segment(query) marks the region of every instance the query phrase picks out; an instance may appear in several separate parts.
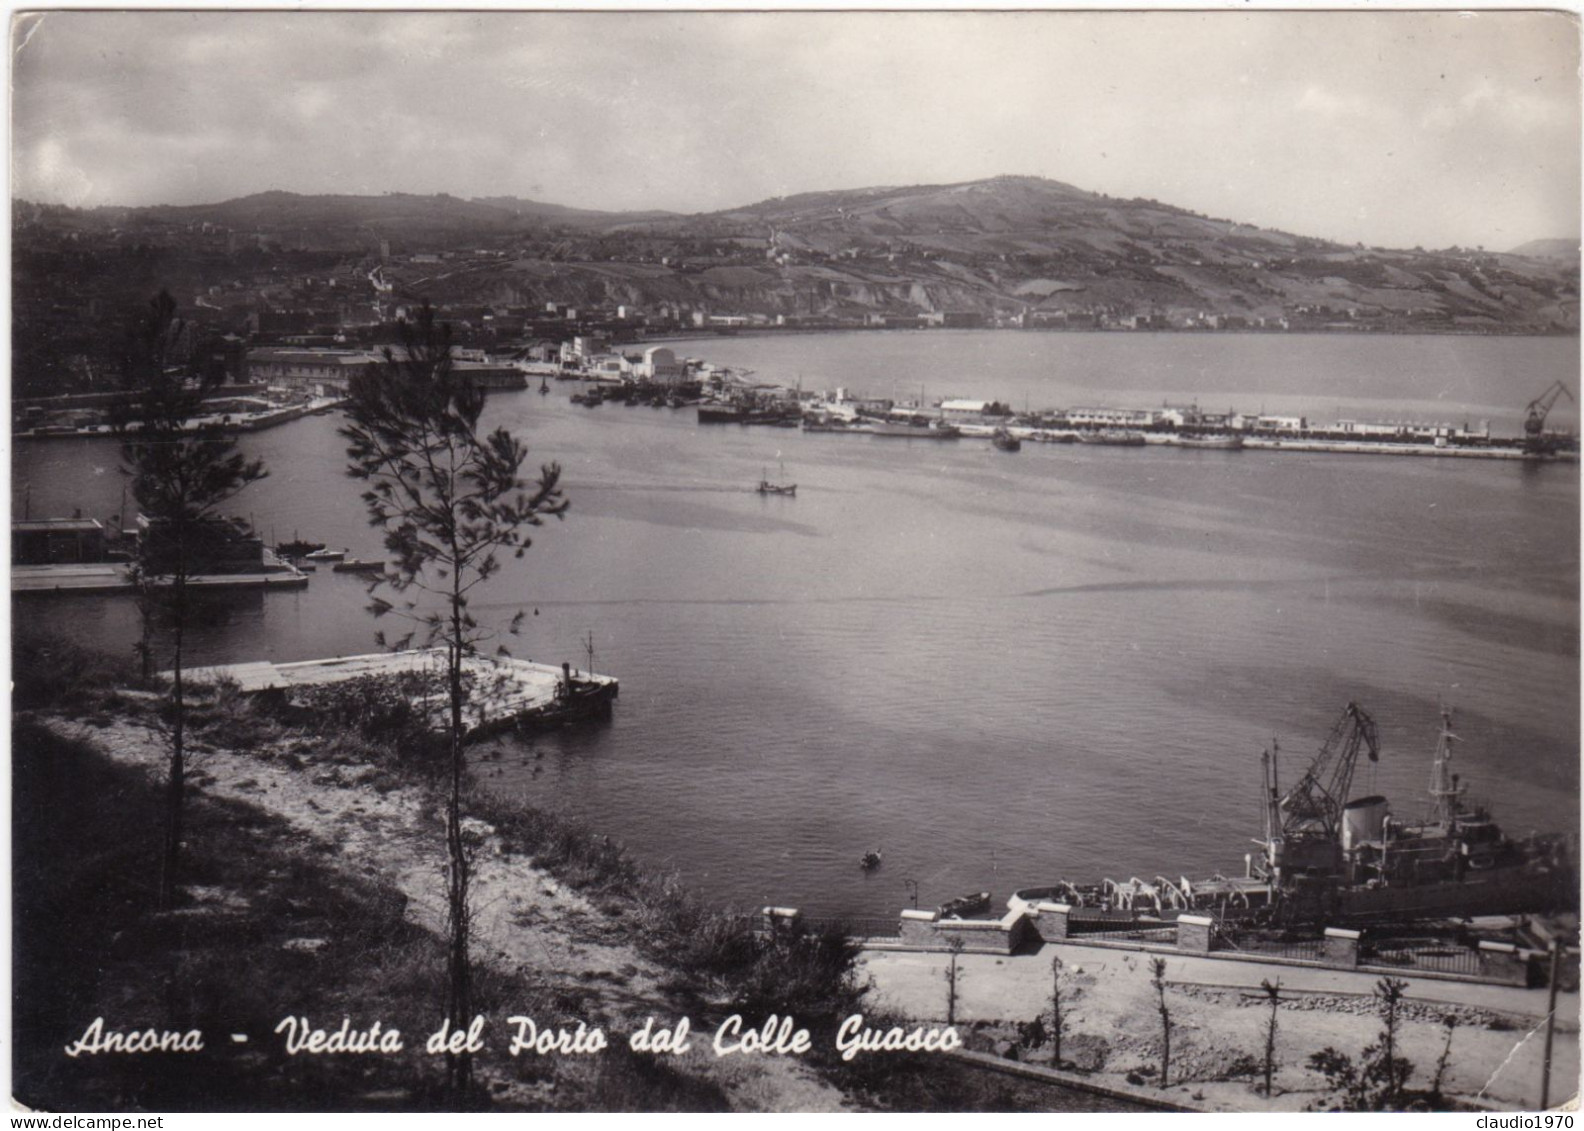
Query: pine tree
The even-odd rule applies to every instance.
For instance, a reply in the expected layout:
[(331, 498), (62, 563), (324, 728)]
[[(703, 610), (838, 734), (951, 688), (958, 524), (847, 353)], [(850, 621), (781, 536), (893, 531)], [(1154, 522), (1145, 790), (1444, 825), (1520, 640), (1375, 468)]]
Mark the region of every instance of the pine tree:
[(159, 613), (168, 617), (172, 649), (170, 754), (166, 788), (164, 843), (158, 898), (161, 909), (172, 907), (177, 890), (183, 834), (186, 766), (185, 731), (184, 643), (191, 612), (189, 583), (202, 563), (204, 546), (215, 541), (220, 506), (267, 473), (261, 460), (247, 460), (224, 429), (201, 419), (202, 402), (214, 380), (192, 380), (170, 361), (185, 329), (170, 293), (162, 291), (129, 332), (123, 367), (124, 398), (115, 410), (114, 425), (123, 442), (123, 472), (129, 476), (131, 492), (146, 522), (131, 571), (144, 621), (142, 648), (149, 648), (149, 622)]
[[(521, 557), (530, 544), (529, 530), (565, 513), (557, 465), (545, 465), (532, 488), (520, 477), (528, 449), (504, 428), (482, 435), (479, 424), (485, 393), (453, 364), (449, 327), (436, 324), (433, 310), (425, 303), (414, 326), (403, 322), (401, 346), (385, 351), (383, 363), (353, 377), (342, 435), (348, 442), (348, 474), (368, 485), (362, 496), (372, 525), (382, 529), (393, 564), (371, 585), (371, 592), (384, 587), (402, 598), (401, 606), (376, 596), (368, 608), (376, 618), (395, 613), (408, 619), (413, 628), (394, 646), (403, 648), (418, 635), (429, 645), (443, 647), (446, 656), (448, 783), (446, 810), (448, 941), (446, 1008), (452, 1031), (465, 1030), (472, 1019), (471, 932), (469, 895), (470, 857), (463, 835), (462, 795), (465, 771), (464, 662), (488, 634), (468, 611), (472, 592), (498, 572), (500, 551)], [(472, 1081), (470, 1053), (448, 1056), (448, 1078), (455, 1097), (466, 1097)], [(522, 619), (520, 611), (510, 626), (514, 632)]]

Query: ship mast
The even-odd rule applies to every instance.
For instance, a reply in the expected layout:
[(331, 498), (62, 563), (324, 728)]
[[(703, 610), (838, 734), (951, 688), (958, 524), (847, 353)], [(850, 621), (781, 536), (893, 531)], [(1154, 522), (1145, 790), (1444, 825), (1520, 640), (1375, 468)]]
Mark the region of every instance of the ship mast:
[(1279, 745), (1273, 737), (1271, 749), (1264, 751), (1261, 756), (1262, 772), (1262, 787), (1261, 802), (1264, 831), (1263, 842), (1268, 852), (1272, 841), (1280, 835), (1281, 822), (1279, 805), (1281, 801), (1277, 776), (1278, 772), (1276, 759), (1279, 752)]
[(1434, 819), (1450, 829), (1454, 827), (1461, 811), (1460, 799), (1465, 789), (1459, 784), (1457, 775), (1450, 773), (1454, 743), (1461, 740), (1451, 730), (1452, 711), (1444, 706), (1441, 710), (1442, 727), (1438, 740), (1433, 764), (1429, 791), (1434, 807)]

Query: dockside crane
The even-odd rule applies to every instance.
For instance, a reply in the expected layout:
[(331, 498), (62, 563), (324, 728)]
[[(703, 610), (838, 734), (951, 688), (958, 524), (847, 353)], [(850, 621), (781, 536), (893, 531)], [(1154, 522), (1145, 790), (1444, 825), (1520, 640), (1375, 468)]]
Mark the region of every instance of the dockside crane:
[(1377, 729), (1371, 717), (1354, 702), (1349, 701), (1304, 776), (1282, 798), (1279, 804), (1283, 838), (1290, 842), (1300, 840), (1320, 840), (1340, 842), (1342, 812), (1349, 799), (1349, 791), (1360, 749), (1366, 750), (1370, 761), (1378, 761), (1379, 753)]
[(1316, 914), (1323, 909), (1326, 894), (1341, 876), (1344, 864), (1342, 826), (1359, 752), (1366, 751), (1371, 761), (1379, 761), (1378, 730), (1370, 716), (1354, 702), (1348, 702), (1311, 764), (1295, 785), (1283, 792), (1278, 785), (1273, 751), (1263, 757), (1265, 820), (1264, 859), (1257, 874), (1272, 881), (1280, 890), (1285, 915)]
[(1525, 431), (1525, 450), (1532, 454), (1542, 454), (1553, 449), (1555, 443), (1545, 438), (1544, 429), (1547, 416), (1559, 397), (1566, 396), (1570, 402), (1577, 403), (1562, 381), (1558, 379), (1543, 393), (1530, 402), (1526, 408)]

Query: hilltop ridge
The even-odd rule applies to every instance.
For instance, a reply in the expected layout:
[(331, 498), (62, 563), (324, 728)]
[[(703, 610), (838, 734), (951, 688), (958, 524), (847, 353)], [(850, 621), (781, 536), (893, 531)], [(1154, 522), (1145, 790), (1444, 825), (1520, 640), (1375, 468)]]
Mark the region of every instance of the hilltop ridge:
[(14, 210), (19, 294), (40, 279), (64, 241), (157, 252), (173, 286), (214, 286), (237, 256), (306, 256), (355, 280), (379, 264), (391, 300), (428, 298), (438, 305), (538, 309), (557, 302), (583, 310), (664, 310), (673, 321), (714, 315), (795, 323), (901, 325), (952, 314), (959, 324), (1148, 329), (1338, 329), (1406, 332), (1573, 333), (1579, 328), (1577, 240), (1532, 241), (1515, 251), (1365, 247), (1213, 217), (1153, 199), (1120, 199), (1041, 177), (1009, 175), (964, 183), (810, 191), (708, 213), (602, 212), (507, 196), (468, 200), (446, 194), (306, 195), (273, 190), (214, 204), (80, 210), (18, 202)]

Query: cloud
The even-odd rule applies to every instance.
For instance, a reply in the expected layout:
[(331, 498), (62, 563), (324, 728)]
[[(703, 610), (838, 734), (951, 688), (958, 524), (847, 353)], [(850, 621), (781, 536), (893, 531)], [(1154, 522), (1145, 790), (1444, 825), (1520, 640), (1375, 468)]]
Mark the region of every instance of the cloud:
[(1382, 107), (1375, 101), (1362, 95), (1335, 92), (1312, 85), (1305, 88), (1294, 104), (1296, 110), (1326, 118), (1363, 118), (1382, 111)]
[(1481, 205), (1507, 199), (1544, 235), (1576, 225), (1579, 81), (1573, 23), (1541, 13), (1484, 13), (1475, 21), (1444, 13), (974, 12), (626, 13), (52, 12), (15, 56), (13, 95), (15, 193), (90, 203), (197, 202), (275, 187), (306, 191), (448, 191), (458, 195), (524, 194), (587, 207), (709, 210), (812, 189), (965, 180), (1011, 171), (1043, 175), (1109, 194), (1150, 196), (1213, 214), (1369, 243), (1478, 243)]
[(27, 178), (44, 187), (41, 195), (48, 199), (74, 206), (81, 206), (91, 201), (95, 186), (85, 170), (70, 155), (64, 142), (58, 139), (45, 139), (27, 155)]

